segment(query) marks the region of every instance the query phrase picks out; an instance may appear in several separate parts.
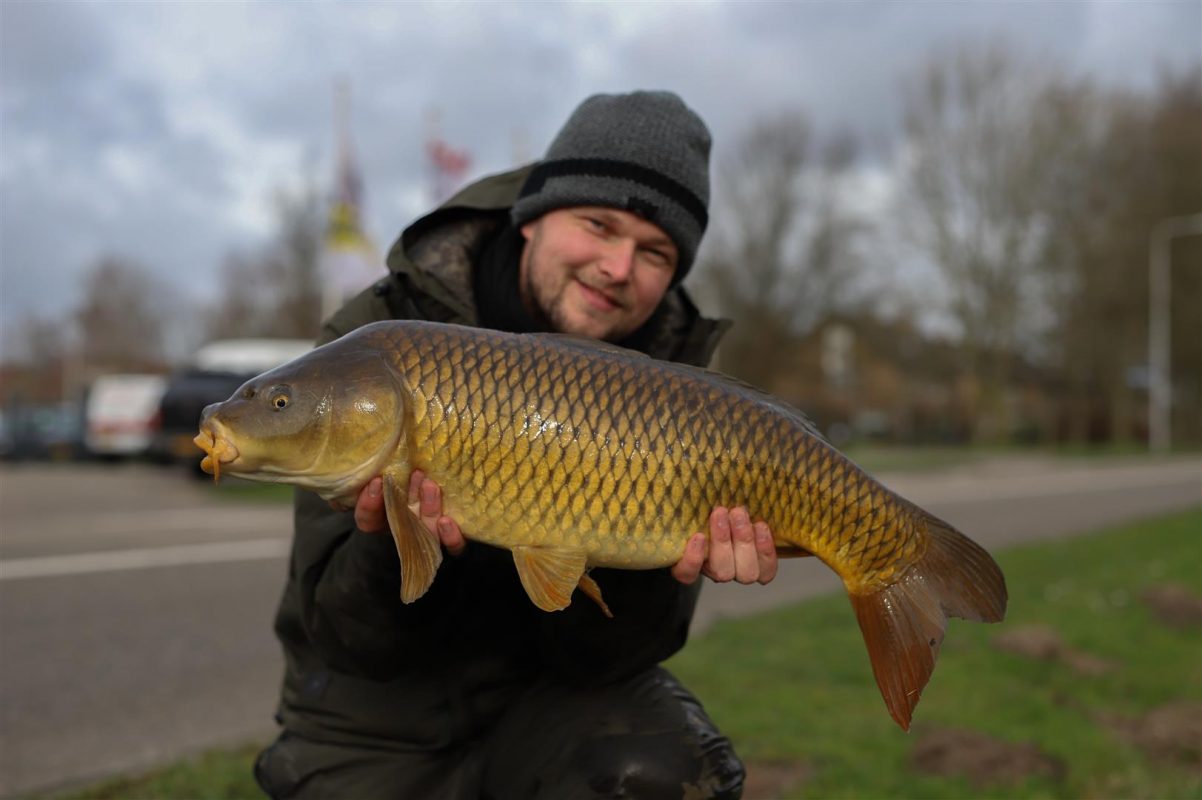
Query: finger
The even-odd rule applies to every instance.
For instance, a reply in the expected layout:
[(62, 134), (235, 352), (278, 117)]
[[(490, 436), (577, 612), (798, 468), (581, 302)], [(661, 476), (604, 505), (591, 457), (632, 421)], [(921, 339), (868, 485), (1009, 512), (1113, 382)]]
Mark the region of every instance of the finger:
[(424, 473), (420, 470), (414, 469), (411, 473), (408, 489), (408, 498), (407, 502), (410, 507), (416, 507), (419, 502), (420, 496), (420, 487), (425, 477)]
[(738, 507), (731, 510), (729, 515), (733, 552), (735, 578), (739, 583), (746, 584), (756, 582), (759, 576), (759, 565), (755, 542), (755, 536), (753, 526), (745, 508)]
[(676, 580), (685, 585), (691, 585), (700, 577), (702, 568), (705, 561), (706, 537), (704, 533), (698, 533), (691, 536), (688, 541), (684, 556), (671, 568), (671, 573)]
[(724, 507), (716, 507), (710, 515), (710, 547), (705, 572), (709, 577), (718, 582), (727, 582), (735, 577), (735, 565), (731, 537), (730, 513)]
[(450, 516), (440, 516), (436, 523), (438, 536), (443, 546), (451, 556), (461, 555), (466, 547), (466, 540), (459, 526)]
[(356, 526), (362, 531), (370, 533), (378, 532), (388, 527), (382, 494), (382, 479), (378, 477), (372, 479), (361, 492), (357, 500), (354, 511), (354, 518)]
[(757, 580), (761, 584), (766, 584), (773, 580), (776, 575), (778, 566), (778, 560), (776, 551), (769, 526), (764, 521), (757, 521), (754, 525), (756, 550), (759, 566), (759, 576)]
[(429, 527), (433, 530), (437, 517), (441, 515), (442, 509), (441, 490), (438, 484), (427, 478), (422, 481), (420, 489), (421, 500), (420, 507), (420, 515), (424, 521), (429, 521)]

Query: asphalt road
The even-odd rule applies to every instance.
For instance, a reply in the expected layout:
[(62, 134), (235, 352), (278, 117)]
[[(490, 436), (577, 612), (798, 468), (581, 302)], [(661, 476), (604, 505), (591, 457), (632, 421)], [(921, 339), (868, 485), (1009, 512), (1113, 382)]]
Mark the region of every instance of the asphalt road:
[[(152, 765), (211, 746), (266, 739), (274, 729), (271, 720), (282, 661), (269, 627), (284, 577), (290, 514), (286, 506), (222, 502), (211, 489), (173, 473), (142, 466), (13, 467), (0, 465), (0, 796), (69, 785)], [(1114, 522), (1202, 504), (1202, 460), (1094, 464), (1032, 460), (991, 462), (951, 472), (882, 476), (886, 483), (992, 548), (1012, 542), (1068, 535)], [(768, 587), (708, 586), (695, 624), (701, 629), (717, 618), (741, 614), (838, 588), (834, 575), (810, 558), (787, 562), (780, 577)]]

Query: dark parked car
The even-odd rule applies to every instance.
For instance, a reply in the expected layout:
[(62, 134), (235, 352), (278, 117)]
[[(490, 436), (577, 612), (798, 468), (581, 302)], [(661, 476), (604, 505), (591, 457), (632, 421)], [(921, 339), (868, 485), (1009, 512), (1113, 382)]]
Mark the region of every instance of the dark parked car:
[(0, 460), (61, 461), (81, 458), (85, 451), (83, 439), (83, 413), (79, 404), (70, 402), (30, 405), (13, 402), (0, 413)]
[(202, 453), (192, 441), (198, 431), (201, 413), (207, 405), (227, 399), (247, 380), (306, 352), (312, 348), (312, 343), (306, 340), (278, 339), (240, 339), (214, 342), (203, 347), (195, 354), (190, 365), (172, 376), (160, 402), (160, 428), (151, 448), (152, 458), (165, 463), (184, 463), (200, 476), (199, 465)]

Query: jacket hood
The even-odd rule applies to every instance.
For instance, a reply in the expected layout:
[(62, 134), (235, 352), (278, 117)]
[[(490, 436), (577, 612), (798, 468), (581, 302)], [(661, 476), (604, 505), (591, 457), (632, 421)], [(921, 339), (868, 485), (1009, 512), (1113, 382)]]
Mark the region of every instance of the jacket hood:
[[(473, 292), (473, 264), (491, 235), (509, 222), (509, 212), (534, 164), (486, 177), (464, 188), (436, 209), (405, 228), (389, 250), (387, 264), (389, 270), (419, 293), (446, 307), (448, 321), (471, 325), (478, 325), (479, 317)], [(676, 358), (682, 341), (687, 349), (703, 351), (707, 361), (730, 322), (703, 317), (682, 287), (676, 286), (665, 296), (660, 328), (653, 335), (649, 354), (661, 358)]]

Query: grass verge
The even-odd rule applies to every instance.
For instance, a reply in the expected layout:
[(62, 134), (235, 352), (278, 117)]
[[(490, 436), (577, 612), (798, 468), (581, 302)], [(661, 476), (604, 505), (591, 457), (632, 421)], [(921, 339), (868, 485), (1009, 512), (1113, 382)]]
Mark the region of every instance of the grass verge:
[[(1058, 798), (1062, 797), (1165, 798), (1202, 796), (1202, 763), (1165, 763), (1128, 742), (1119, 731), (1155, 708), (1202, 701), (1202, 634), (1197, 627), (1178, 629), (1160, 622), (1141, 598), (1148, 589), (1169, 584), (1186, 585), (1195, 598), (1202, 589), (1202, 510), (1057, 542), (1028, 545), (1002, 552), (998, 559), (1009, 580), (1010, 604), (1006, 623), (995, 627), (952, 620), (939, 663), (916, 711), (912, 734), (904, 735), (890, 720), (872, 678), (860, 632), (845, 596), (831, 596), (744, 620), (720, 623), (668, 664), (704, 700), (707, 710), (752, 767), (793, 764), (801, 778), (793, 786), (777, 785), (770, 797)], [(1012, 745), (1033, 745), (1054, 768), (1025, 775), (1019, 758), (1010, 774), (983, 781), (979, 770), (942, 777), (916, 767), (915, 756), (924, 739), (950, 730), (977, 732)], [(1039, 631), (1053, 646), (1008, 653), (995, 645), (999, 634), (1022, 630)]]
[(55, 800), (218, 800), (236, 800), (265, 797), (252, 777), (253, 762), (263, 745), (247, 744), (238, 748), (212, 751), (146, 774), (112, 779), (68, 793), (55, 796)]
[[(872, 678), (859, 630), (845, 596), (826, 597), (743, 620), (719, 623), (668, 664), (697, 695), (749, 765), (749, 800), (768, 798), (964, 798), (1202, 798), (1202, 766), (1194, 750), (1164, 752), (1129, 734), (1150, 711), (1202, 702), (1202, 629), (1170, 626), (1144, 602), (1147, 590), (1174, 584), (1186, 587), (1195, 599), (1202, 590), (1202, 509), (1063, 541), (1022, 546), (998, 554), (1010, 589), (1010, 611), (1003, 626), (984, 626), (953, 620), (936, 671), (917, 709), (912, 733), (905, 735), (890, 720)], [(258, 798), (250, 771), (256, 748), (213, 752), (140, 777), (116, 780), (65, 796), (61, 800), (109, 800), (117, 798)], [(974, 735), (1011, 748), (980, 753), (962, 771), (936, 774), (920, 765), (919, 749), (952, 732), (952, 748), (981, 748)], [(999, 637), (1023, 631), (1042, 631), (1044, 646), (1021, 651), (998, 648)], [(980, 769), (1009, 751), (1001, 772)]]

